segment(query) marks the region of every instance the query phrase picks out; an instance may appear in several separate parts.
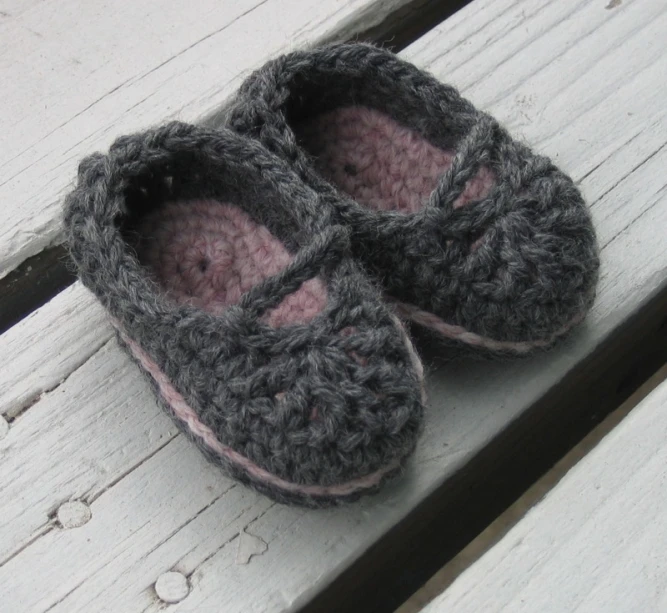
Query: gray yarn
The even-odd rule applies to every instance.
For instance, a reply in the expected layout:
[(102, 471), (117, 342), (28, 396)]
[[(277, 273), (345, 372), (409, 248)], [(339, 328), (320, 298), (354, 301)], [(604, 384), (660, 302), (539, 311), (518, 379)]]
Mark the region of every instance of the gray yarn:
[[(146, 351), (220, 441), (272, 474), (293, 483), (327, 485), (342, 483), (369, 474), (397, 460), (401, 465), (415, 447), (422, 418), (421, 383), (395, 320), (375, 289), (348, 254), (348, 231), (334, 224), (329, 206), (279, 159), (266, 151), (260, 144), (226, 130), (212, 131), (180, 123), (117, 139), (108, 155), (94, 154), (81, 162), (77, 187), (66, 199), (64, 222), (71, 255), (83, 283), (90, 288), (126, 334)], [(256, 286), (235, 305), (217, 316), (170, 300), (141, 265), (132, 247), (132, 232), (139, 217), (168, 200), (209, 198), (236, 203), (279, 238), (295, 256), (291, 266)], [(259, 321), (259, 317), (307, 280), (318, 275), (327, 283), (328, 306), (309, 323), (272, 328)], [(229, 474), (280, 501), (319, 507), (357, 497), (361, 492), (342, 497), (305, 496), (285, 491), (256, 478), (203, 446), (206, 456), (222, 465)], [(311, 422), (307, 414), (316, 403), (322, 418)], [(367, 359), (363, 364), (351, 358), (350, 351)], [(278, 392), (288, 392), (280, 404), (274, 399)], [(354, 334), (340, 335), (345, 328), (354, 328)]]
[[(550, 339), (567, 324), (584, 315), (594, 300), (599, 264), (595, 234), (587, 207), (573, 182), (547, 158), (533, 153), (525, 146), (515, 141), (492, 117), (478, 110), (454, 89), (385, 50), (364, 44), (335, 44), (312, 50), (294, 52), (270, 61), (245, 81), (224, 115), (230, 128), (255, 138), (283, 159), (336, 210), (337, 220), (350, 228), (353, 254), (380, 280), (388, 296), (409, 303), (477, 334), (501, 341), (517, 342)], [(298, 122), (330, 109), (355, 104), (376, 109), (414, 130), (436, 147), (456, 150), (456, 156), (423, 209), (413, 214), (376, 211), (358, 204), (319, 175), (310, 156), (298, 143), (293, 127)], [(497, 185), (484, 200), (455, 210), (453, 203), (482, 164), (492, 169), (497, 178)], [(484, 233), (485, 243), (472, 253), (468, 246)]]

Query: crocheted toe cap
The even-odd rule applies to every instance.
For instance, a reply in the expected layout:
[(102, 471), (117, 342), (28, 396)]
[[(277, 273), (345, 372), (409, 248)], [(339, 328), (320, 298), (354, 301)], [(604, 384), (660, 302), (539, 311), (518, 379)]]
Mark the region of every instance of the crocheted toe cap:
[(212, 438), (204, 443), (220, 452), (219, 443), (239, 454), (232, 462), (243, 468), (250, 480), (305, 496), (341, 495), (377, 486), (385, 475), (396, 470), (413, 450), (420, 432), (422, 413), (423, 376), (419, 362), (401, 325), (387, 315), (382, 323), (369, 324), (359, 320), (322, 336), (303, 333), (301, 338), (287, 337), (271, 345), (260, 339), (250, 338), (246, 344), (250, 349), (237, 359), (226, 362), (237, 366), (226, 379), (217, 381), (210, 389), (200, 392), (194, 389), (184, 394), (204, 425), (211, 431)]
[[(572, 182), (545, 159), (531, 155), (523, 167), (543, 166), (541, 171), (518, 186), (500, 182), (493, 189), (488, 198), (434, 219), (443, 229), (432, 235), (430, 244), (422, 239), (420, 249), (409, 253), (392, 295), (402, 297), (400, 308), (404, 315), (451, 338), (491, 350), (523, 352), (550, 345), (580, 322), (593, 303), (599, 270), (598, 247), (591, 218), (581, 195)], [(399, 283), (409, 274), (420, 279), (421, 283)], [(441, 253), (443, 241), (448, 247), (446, 254)]]
[[(350, 501), (379, 488), (382, 483), (399, 473), (416, 445), (422, 424), (424, 395), (422, 366), (401, 323), (380, 303), (355, 300), (353, 304), (337, 306), (334, 325), (318, 331), (309, 326), (265, 329), (263, 333), (248, 334), (237, 330), (195, 351), (201, 340), (177, 331), (155, 359), (121, 330), (120, 339), (152, 380), (165, 409), (211, 460), (223, 466), (227, 472), (279, 501), (316, 507)], [(350, 276), (349, 270), (337, 280), (344, 285)], [(333, 302), (340, 300), (340, 287), (333, 291)]]
[[(591, 304), (598, 268), (596, 241), (589, 214), (573, 182), (550, 163), (512, 140), (492, 119), (480, 113), (478, 122), (453, 150), (440, 149), (427, 141), (423, 136), (374, 109), (352, 106), (317, 115), (295, 129), (321, 175), (365, 208), (402, 214), (407, 217), (382, 218), (355, 243), (356, 253), (382, 274), (391, 296), (414, 297), (415, 304), (400, 307), (406, 315), (450, 337), (487, 348), (522, 351), (548, 344), (576, 324)], [(383, 250), (376, 247), (370, 239), (373, 233), (382, 236)], [(361, 236), (365, 224), (362, 220), (352, 225)]]
[[(183, 431), (197, 443), (211, 460), (222, 465), (232, 475), (280, 501), (318, 507), (354, 500), (363, 494), (377, 490), (382, 483), (399, 473), (416, 444), (421, 428), (424, 395), (422, 367), (402, 325), (394, 316), (389, 316), (379, 325), (367, 326), (356, 317), (357, 326), (346, 326), (317, 342), (290, 339), (276, 347), (257, 339), (255, 345), (263, 350), (224, 363), (227, 372), (231, 362), (239, 368), (229, 380), (202, 381), (180, 392), (172, 380), (187, 380), (202, 369), (202, 359), (208, 372), (215, 372), (207, 351), (187, 367), (193, 373), (179, 371), (179, 377), (167, 374), (178, 368), (177, 357), (166, 362), (163, 369), (134, 341), (121, 331), (121, 341), (152, 379), (163, 405)], [(249, 359), (257, 363), (251, 375), (246, 367)], [(169, 355), (179, 356), (178, 348)]]

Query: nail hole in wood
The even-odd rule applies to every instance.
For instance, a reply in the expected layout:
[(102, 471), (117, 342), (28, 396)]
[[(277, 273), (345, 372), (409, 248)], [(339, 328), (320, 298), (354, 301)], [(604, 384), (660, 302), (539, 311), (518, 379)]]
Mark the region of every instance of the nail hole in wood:
[(68, 529), (80, 527), (85, 524), (91, 519), (92, 515), (90, 508), (84, 502), (78, 501), (71, 501), (65, 503), (58, 508), (56, 516), (58, 521), (63, 528)]
[(159, 576), (155, 584), (155, 590), (158, 597), (165, 603), (176, 603), (181, 601), (189, 594), (190, 586), (187, 578), (182, 573), (174, 571), (170, 571)]

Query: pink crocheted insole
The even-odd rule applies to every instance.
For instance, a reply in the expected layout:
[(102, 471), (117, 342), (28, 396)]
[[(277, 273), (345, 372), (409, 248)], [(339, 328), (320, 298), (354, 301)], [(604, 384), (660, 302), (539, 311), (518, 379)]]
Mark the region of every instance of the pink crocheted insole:
[[(451, 166), (455, 153), (435, 147), (415, 131), (400, 124), (381, 112), (363, 106), (350, 106), (321, 114), (299, 125), (296, 131), (303, 147), (316, 158), (316, 166), (321, 174), (360, 203), (376, 210), (415, 213), (423, 207), (444, 172)], [(475, 176), (468, 182), (464, 191), (454, 203), (455, 208), (483, 198), (488, 194), (495, 181), (493, 174), (487, 167), (481, 167)]]
[[(257, 223), (237, 205), (208, 200), (171, 202), (145, 217), (139, 229), (141, 238), (137, 248), (140, 261), (151, 270), (153, 276), (174, 300), (217, 314), (229, 306), (238, 303), (242, 295), (265, 279), (278, 273), (291, 263), (292, 257), (281, 242), (264, 226)], [(318, 277), (307, 281), (295, 292), (285, 298), (278, 306), (266, 313), (263, 320), (273, 327), (308, 322), (325, 307), (327, 298), (325, 286)]]

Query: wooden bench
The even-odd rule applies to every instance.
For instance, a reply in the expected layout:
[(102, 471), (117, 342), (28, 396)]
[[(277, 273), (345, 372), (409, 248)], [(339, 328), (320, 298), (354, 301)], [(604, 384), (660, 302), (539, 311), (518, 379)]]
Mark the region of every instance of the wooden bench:
[[(99, 306), (76, 282), (0, 335), (0, 604), (12, 613), (95, 611), (162, 611), (167, 600), (181, 600), (166, 610), (203, 612), (390, 611), (489, 522), (577, 440), (633, 390), (667, 356), (667, 183), (667, 110), (665, 106), (667, 6), (662, 0), (622, 1), (475, 0), (403, 49), (401, 55), (458, 87), (478, 106), (491, 112), (538, 151), (550, 155), (578, 181), (591, 206), (601, 244), (603, 266), (597, 302), (586, 324), (555, 351), (515, 362), (442, 361), (439, 351), (427, 350), (429, 403), (426, 431), (405, 478), (376, 497), (337, 510), (309, 511), (277, 505), (220, 475), (159, 410), (140, 374), (118, 347)], [(60, 197), (74, 178), (77, 159), (127, 131), (176, 116), (187, 120), (208, 119), (249, 70), (284, 49), (334, 38), (351, 38), (371, 31), (400, 33), (406, 13), (427, 3), (344, 1), (195, 2), (185, 15), (179, 5), (122, 2), (112, 10), (94, 2), (15, 2), (0, 2), (0, 71), (4, 85), (0, 111), (0, 275), (6, 275), (0, 294), (28, 294), (39, 262), (58, 267)]]

